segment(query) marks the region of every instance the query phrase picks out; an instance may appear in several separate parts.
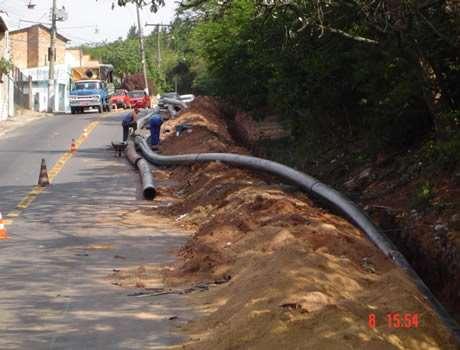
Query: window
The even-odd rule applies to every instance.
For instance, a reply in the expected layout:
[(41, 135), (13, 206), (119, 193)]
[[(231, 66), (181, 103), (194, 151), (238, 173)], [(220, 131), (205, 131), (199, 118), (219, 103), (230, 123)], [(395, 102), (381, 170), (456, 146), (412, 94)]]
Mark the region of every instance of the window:
[(128, 96), (130, 97), (137, 98), (144, 97), (145, 94), (144, 91), (140, 90), (141, 91), (132, 91), (128, 92)]
[(79, 82), (75, 84), (75, 90), (94, 90), (102, 88), (100, 82)]

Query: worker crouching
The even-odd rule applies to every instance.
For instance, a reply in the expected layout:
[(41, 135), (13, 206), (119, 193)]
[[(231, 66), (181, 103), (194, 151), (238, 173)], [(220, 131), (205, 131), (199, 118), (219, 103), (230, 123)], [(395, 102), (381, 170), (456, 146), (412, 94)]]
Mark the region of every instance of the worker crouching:
[(137, 119), (139, 111), (138, 107), (133, 109), (133, 110), (127, 113), (124, 117), (122, 121), (123, 133), (123, 142), (127, 142), (127, 141), (129, 134), (129, 129), (132, 128), (134, 132), (137, 128)]
[(151, 117), (149, 122), (150, 132), (150, 136), (151, 148), (154, 150), (158, 150), (158, 148), (160, 141), (160, 136), (161, 126), (163, 123), (163, 119), (160, 114), (156, 114)]

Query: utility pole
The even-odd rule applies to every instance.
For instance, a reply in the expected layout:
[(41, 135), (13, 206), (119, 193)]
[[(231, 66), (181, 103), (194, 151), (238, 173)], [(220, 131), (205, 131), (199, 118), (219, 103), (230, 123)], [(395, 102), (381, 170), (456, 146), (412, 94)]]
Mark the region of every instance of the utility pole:
[(161, 44), (160, 37), (160, 25), (157, 25), (157, 58), (158, 70), (158, 74), (160, 74), (161, 68), (161, 47), (160, 42)]
[(56, 33), (56, 0), (53, 0), (52, 7), (51, 19), (52, 21), (51, 25), (50, 42), (50, 47), (48, 51), (49, 67), (48, 92), (48, 112), (54, 112), (55, 108), (55, 55)]
[(161, 65), (161, 57), (160, 32), (160, 28), (163, 27), (172, 27), (172, 25), (168, 24), (163, 24), (147, 23), (144, 25), (149, 26), (156, 26), (157, 28), (157, 65), (158, 73), (160, 73)]
[(143, 34), (140, 17), (140, 6), (136, 4), (137, 10), (138, 30), (140, 46), (142, 64), (143, 68), (144, 81), (145, 85), (145, 90), (148, 96), (149, 94), (148, 86), (147, 71), (146, 62), (144, 45)]

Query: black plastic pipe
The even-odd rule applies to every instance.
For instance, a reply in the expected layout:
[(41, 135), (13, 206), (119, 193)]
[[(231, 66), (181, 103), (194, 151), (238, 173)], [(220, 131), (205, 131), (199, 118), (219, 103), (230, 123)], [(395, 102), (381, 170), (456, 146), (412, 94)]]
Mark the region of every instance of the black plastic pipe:
[(410, 276), (420, 291), (431, 305), (439, 317), (451, 331), (460, 343), (460, 328), (456, 322), (447, 312), (409, 263), (387, 236), (374, 225), (362, 209), (342, 194), (329, 186), (322, 183), (315, 178), (280, 163), (260, 158), (249, 156), (227, 153), (208, 153), (165, 156), (156, 153), (151, 150), (143, 137), (135, 136), (135, 143), (140, 149), (146, 160), (156, 165), (184, 165), (202, 162), (220, 161), (226, 163), (275, 175), (299, 187), (306, 192), (324, 201), (333, 208), (337, 209), (349, 219), (352, 223), (363, 231), (368, 237), (385, 255), (391, 259)]
[(127, 158), (133, 166), (137, 166), (138, 161), (143, 158), (136, 152), (136, 150), (134, 144), (131, 142), (129, 142), (126, 148), (125, 153)]
[(125, 152), (127, 157), (131, 164), (132, 164), (138, 168), (140, 174), (143, 191), (143, 197), (148, 200), (153, 200), (156, 195), (156, 191), (153, 178), (149, 164), (136, 152), (134, 144), (135, 143), (129, 142)]
[(139, 170), (142, 181), (143, 189), (143, 194), (144, 198), (148, 200), (152, 200), (155, 198), (156, 194), (156, 190), (154, 184), (154, 182), (151, 170), (149, 165), (145, 159), (141, 158), (137, 163), (137, 166)]
[(187, 108), (187, 104), (184, 102), (178, 99), (170, 98), (164, 98), (162, 99), (165, 104), (170, 105), (177, 106), (183, 109)]

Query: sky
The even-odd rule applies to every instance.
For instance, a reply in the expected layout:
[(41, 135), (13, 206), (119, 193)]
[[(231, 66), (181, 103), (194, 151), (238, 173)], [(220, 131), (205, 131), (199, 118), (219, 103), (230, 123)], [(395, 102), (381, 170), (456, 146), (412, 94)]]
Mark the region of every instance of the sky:
[[(105, 40), (112, 41), (120, 37), (126, 37), (129, 29), (133, 24), (137, 24), (136, 8), (132, 3), (123, 8), (117, 6), (112, 11), (112, 3), (117, 0), (57, 0), (57, 8), (64, 6), (68, 14), (68, 20), (57, 24), (58, 32), (71, 40), (68, 46), (75, 46), (84, 43), (91, 43), (100, 42)], [(40, 22), (49, 26), (50, 18), (50, 9), (52, 5), (52, 0), (0, 0), (0, 11), (7, 11), (9, 30), (14, 30), (35, 24), (24, 21)], [(166, 24), (172, 21), (177, 4), (175, 0), (165, 0), (166, 6), (154, 15), (146, 6), (141, 12), (141, 24), (150, 23), (161, 23)], [(143, 27), (144, 34), (150, 33), (154, 27)], [(26, 6), (30, 3), (35, 4), (35, 8), (31, 10)]]

